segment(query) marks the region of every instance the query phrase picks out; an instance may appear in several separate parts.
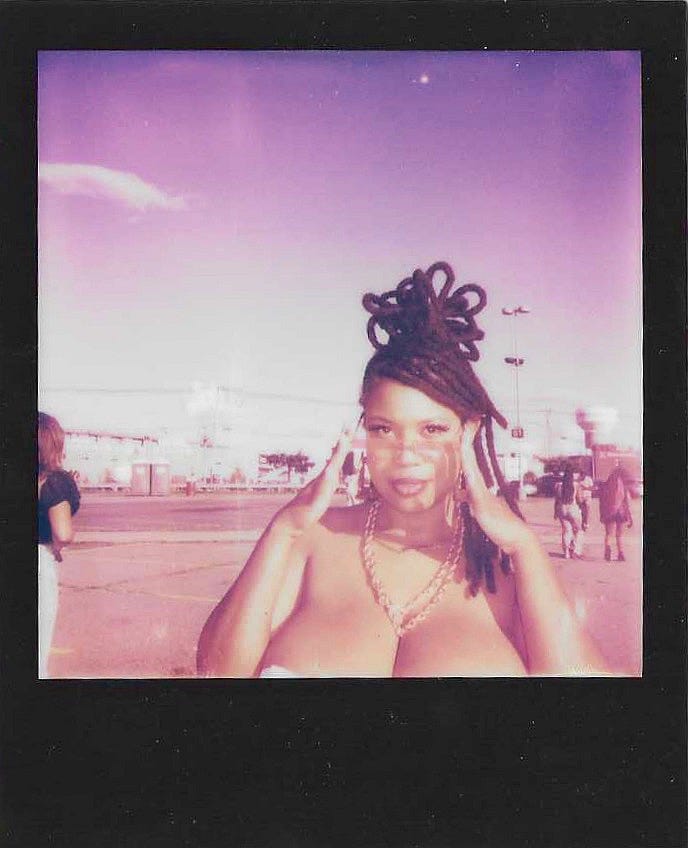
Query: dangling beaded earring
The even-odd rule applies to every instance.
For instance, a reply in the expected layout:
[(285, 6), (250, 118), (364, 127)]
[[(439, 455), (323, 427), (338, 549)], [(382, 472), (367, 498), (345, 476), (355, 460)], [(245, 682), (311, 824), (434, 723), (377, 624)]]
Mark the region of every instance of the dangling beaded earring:
[(371, 502), (379, 500), (379, 496), (374, 484), (371, 479), (367, 487), (366, 496), (366, 501)]
[(457, 507), (466, 500), (467, 497), (465, 476), (463, 471), (461, 471), (456, 480), (453, 491), (453, 498), (454, 502)]
[[(466, 503), (465, 476), (461, 471), (452, 489), (451, 496), (447, 499), (445, 511), (445, 515), (447, 522), (451, 527), (455, 527), (461, 513), (462, 504)], [(463, 530), (464, 537), (466, 532), (466, 525), (464, 521)]]

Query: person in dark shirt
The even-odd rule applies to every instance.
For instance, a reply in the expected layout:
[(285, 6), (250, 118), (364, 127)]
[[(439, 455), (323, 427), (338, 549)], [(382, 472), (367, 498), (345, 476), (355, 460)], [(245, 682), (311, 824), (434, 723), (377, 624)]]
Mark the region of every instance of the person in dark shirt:
[(58, 584), (56, 563), (62, 561), (62, 551), (73, 539), (72, 517), (79, 508), (80, 495), (73, 477), (61, 467), (64, 449), (64, 433), (58, 421), (52, 416), (39, 412), (37, 427), (38, 466), (37, 471), (38, 496), (37, 527), (39, 586), (39, 678), (44, 679), (49, 676), (47, 664), (58, 609)]
[(617, 561), (626, 561), (623, 546), (623, 531), (625, 527), (631, 528), (633, 524), (628, 497), (628, 489), (626, 476), (624, 470), (618, 463), (601, 486), (599, 498), (600, 521), (605, 527), (604, 557), (607, 562), (612, 560), (612, 539), (615, 535), (617, 550)]
[(350, 451), (345, 458), (342, 470), (342, 477), (346, 492), (347, 506), (354, 506), (357, 501), (359, 476), (353, 451)]

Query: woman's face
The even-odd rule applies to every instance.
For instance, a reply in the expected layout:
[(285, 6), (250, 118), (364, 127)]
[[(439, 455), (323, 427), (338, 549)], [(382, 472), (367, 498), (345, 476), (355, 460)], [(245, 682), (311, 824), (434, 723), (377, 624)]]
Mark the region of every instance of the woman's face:
[(380, 497), (392, 507), (403, 512), (414, 512), (427, 509), (444, 500), (452, 490), (460, 471), (460, 444), (463, 431), (462, 420), (452, 409), (436, 402), (421, 391), (389, 379), (377, 379), (366, 398), (364, 414), (367, 460), (371, 479)]

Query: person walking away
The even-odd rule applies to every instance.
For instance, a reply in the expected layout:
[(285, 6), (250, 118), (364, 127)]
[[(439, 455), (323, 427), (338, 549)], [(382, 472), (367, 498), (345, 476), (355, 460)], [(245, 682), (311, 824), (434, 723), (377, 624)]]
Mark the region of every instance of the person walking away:
[(562, 480), (555, 485), (554, 517), (560, 520), (562, 535), (562, 550), (565, 559), (575, 558), (582, 559), (580, 547), (581, 543), (581, 511), (577, 501), (577, 485), (574, 479), (573, 468), (566, 466)]
[(360, 501), (364, 501), (369, 499), (370, 487), (370, 479), (367, 464), (367, 460), (365, 455), (362, 455), (360, 465), (358, 477), (357, 499)]
[(590, 506), (594, 485), (591, 476), (582, 471), (577, 488), (577, 499), (581, 512), (581, 516), (582, 522), (581, 526), (583, 531), (587, 531), (589, 524)]
[(618, 463), (601, 487), (599, 500), (600, 520), (605, 528), (604, 559), (609, 562), (612, 558), (612, 537), (616, 538), (617, 561), (625, 562), (625, 556), (623, 548), (623, 531), (625, 527), (631, 528), (633, 524), (629, 503), (628, 490), (623, 470)]
[(587, 473), (581, 472), (578, 476), (576, 491), (577, 502), (581, 512), (581, 527), (579, 547), (579, 551), (581, 555), (583, 554), (585, 539), (585, 534), (589, 526), (590, 504), (593, 488), (593, 480)]
[(357, 502), (358, 488), (359, 481), (355, 458), (353, 451), (349, 451), (345, 457), (342, 469), (342, 477), (346, 492), (347, 506), (355, 506)]
[(38, 458), (37, 467), (38, 505), (37, 516), (38, 566), (39, 678), (48, 679), (48, 660), (58, 608), (58, 592), (57, 563), (62, 561), (62, 551), (73, 539), (72, 517), (78, 510), (80, 503), (80, 495), (73, 476), (62, 468), (64, 445), (64, 432), (56, 419), (40, 411), (38, 415), (37, 438)]

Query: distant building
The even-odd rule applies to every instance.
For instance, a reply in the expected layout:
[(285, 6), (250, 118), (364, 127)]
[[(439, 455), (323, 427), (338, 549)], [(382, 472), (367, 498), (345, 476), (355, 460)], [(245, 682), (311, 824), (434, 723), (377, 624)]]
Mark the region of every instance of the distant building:
[(64, 467), (68, 470), (76, 473), (80, 488), (127, 488), (131, 481), (131, 466), (134, 461), (155, 456), (158, 452), (158, 438), (147, 435), (137, 435), (91, 430), (65, 430), (65, 454)]
[(605, 481), (613, 469), (619, 464), (624, 471), (630, 481), (643, 481), (642, 461), (639, 452), (629, 449), (620, 449), (612, 444), (595, 444), (592, 449), (592, 457), (593, 479), (597, 482)]

